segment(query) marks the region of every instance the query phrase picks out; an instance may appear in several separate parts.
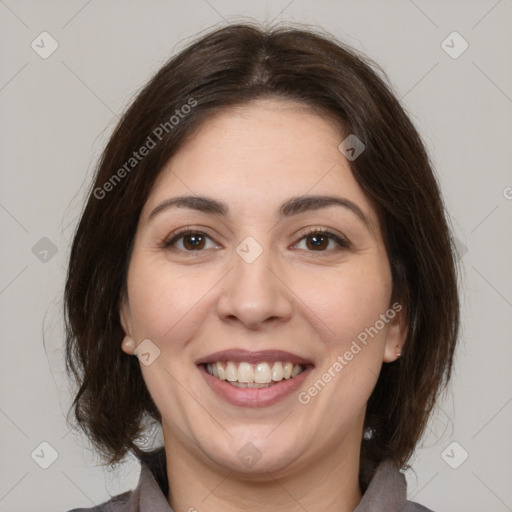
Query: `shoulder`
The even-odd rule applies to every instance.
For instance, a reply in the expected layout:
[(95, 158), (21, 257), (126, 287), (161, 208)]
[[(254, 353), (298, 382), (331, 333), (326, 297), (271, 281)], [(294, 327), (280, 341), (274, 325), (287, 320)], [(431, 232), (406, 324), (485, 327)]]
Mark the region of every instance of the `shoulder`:
[(163, 448), (146, 454), (143, 460), (140, 460), (141, 466), (140, 474), (138, 484), (136, 488), (115, 496), (103, 503), (90, 508), (76, 508), (66, 512), (137, 512), (141, 511), (162, 512), (173, 512), (167, 502), (168, 483), (167, 481), (165, 461), (165, 452)]
[(366, 476), (369, 477), (369, 481), (360, 503), (354, 512), (373, 512), (384, 510), (391, 512), (435, 512), (420, 504), (407, 500), (407, 485), (405, 476), (391, 460), (383, 460), (372, 472), (368, 471)]
[(133, 509), (132, 505), (133, 503), (134, 491), (130, 490), (118, 495), (113, 497), (109, 500), (101, 504), (88, 508), (76, 508), (66, 512), (131, 512)]
[(429, 509), (422, 505), (414, 502), (407, 501), (406, 505), (405, 506), (402, 510), (402, 512), (435, 512), (430, 509)]

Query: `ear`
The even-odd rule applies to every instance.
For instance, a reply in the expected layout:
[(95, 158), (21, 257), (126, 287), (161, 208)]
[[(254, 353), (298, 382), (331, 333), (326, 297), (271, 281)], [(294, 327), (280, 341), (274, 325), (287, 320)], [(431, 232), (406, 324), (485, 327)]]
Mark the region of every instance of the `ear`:
[(408, 332), (407, 317), (405, 308), (396, 301), (389, 310), (395, 312), (394, 318), (390, 318), (385, 345), (384, 356), (383, 361), (389, 363), (398, 359), (402, 352)]
[(121, 345), (122, 350), (126, 353), (130, 355), (134, 355), (135, 345), (135, 340), (132, 335), (132, 327), (131, 316), (129, 306), (127, 299), (123, 295), (123, 297), (120, 301), (119, 309), (120, 321), (122, 327), (125, 333), (125, 336)]

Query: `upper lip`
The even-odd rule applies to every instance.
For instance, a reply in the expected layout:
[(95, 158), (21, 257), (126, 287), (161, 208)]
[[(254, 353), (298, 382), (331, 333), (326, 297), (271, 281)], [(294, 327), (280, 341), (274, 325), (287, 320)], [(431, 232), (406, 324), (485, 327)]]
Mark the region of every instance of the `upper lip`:
[(204, 356), (196, 361), (196, 365), (212, 363), (219, 361), (247, 362), (255, 364), (261, 362), (274, 362), (278, 361), (285, 362), (290, 362), (294, 364), (310, 365), (314, 364), (310, 360), (289, 352), (278, 350), (273, 350), (253, 351), (238, 349), (227, 349)]

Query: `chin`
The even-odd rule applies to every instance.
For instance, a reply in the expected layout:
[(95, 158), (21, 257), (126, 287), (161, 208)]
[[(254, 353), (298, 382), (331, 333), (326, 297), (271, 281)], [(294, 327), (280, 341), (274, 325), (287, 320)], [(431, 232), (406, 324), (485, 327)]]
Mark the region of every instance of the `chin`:
[(283, 476), (288, 473), (293, 472), (293, 468), (301, 466), (300, 459), (306, 449), (295, 435), (285, 435), (281, 432), (273, 437), (268, 434), (273, 428), (257, 429), (253, 427), (251, 431), (252, 435), (246, 431), (241, 437), (235, 435), (227, 438), (224, 446), (203, 446), (202, 452), (206, 454), (213, 462), (224, 470), (238, 474), (242, 478), (256, 480), (269, 480), (269, 472), (273, 476)]

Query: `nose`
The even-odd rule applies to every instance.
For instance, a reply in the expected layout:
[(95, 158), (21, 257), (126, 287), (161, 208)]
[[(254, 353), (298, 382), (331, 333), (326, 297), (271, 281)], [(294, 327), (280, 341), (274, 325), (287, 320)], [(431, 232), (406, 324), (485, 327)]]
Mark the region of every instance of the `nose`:
[(248, 329), (255, 330), (262, 328), (265, 324), (288, 321), (293, 313), (293, 293), (286, 284), (276, 265), (272, 265), (270, 252), (265, 250), (258, 258), (250, 263), (244, 260), (238, 253), (234, 252), (233, 257), (233, 267), (226, 277), (222, 293), (217, 302), (217, 313), (224, 322), (239, 323)]

